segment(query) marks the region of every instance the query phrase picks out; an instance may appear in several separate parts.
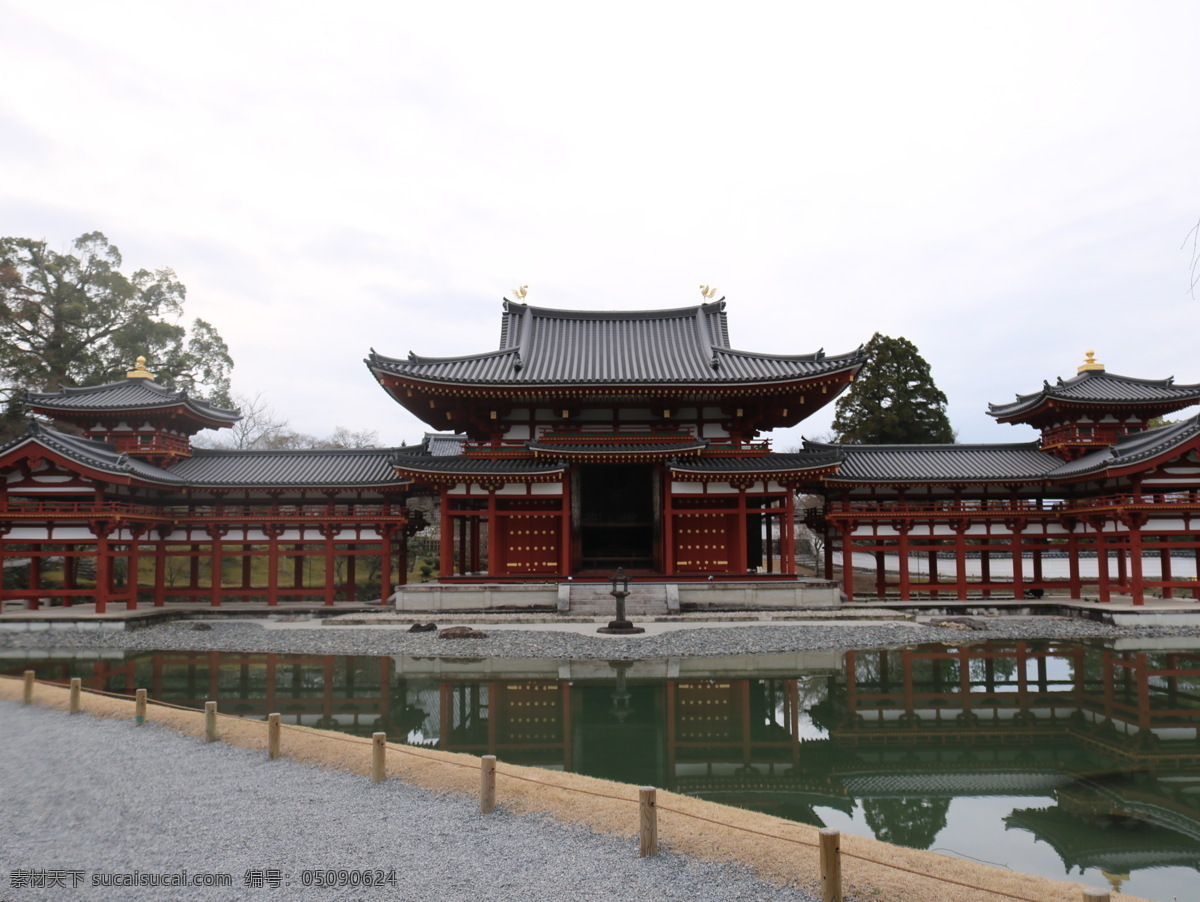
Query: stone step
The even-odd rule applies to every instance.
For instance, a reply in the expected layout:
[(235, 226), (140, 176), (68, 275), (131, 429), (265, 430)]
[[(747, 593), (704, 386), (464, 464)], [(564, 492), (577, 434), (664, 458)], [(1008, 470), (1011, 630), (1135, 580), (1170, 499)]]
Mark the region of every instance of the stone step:
[[(566, 583), (560, 584), (559, 599), (559, 611), (586, 616), (615, 616), (616, 600), (611, 593), (611, 586), (606, 583), (579, 584)], [(677, 587), (669, 584), (651, 584), (643, 585), (631, 584), (629, 596), (625, 599), (625, 609), (627, 616), (656, 616), (678, 611)]]

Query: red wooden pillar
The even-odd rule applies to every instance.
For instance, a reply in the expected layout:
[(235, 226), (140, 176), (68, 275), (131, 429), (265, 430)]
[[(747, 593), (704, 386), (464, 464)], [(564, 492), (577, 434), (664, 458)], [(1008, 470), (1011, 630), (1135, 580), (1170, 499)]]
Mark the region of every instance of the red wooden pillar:
[[(844, 656), (845, 690), (845, 700), (848, 712), (852, 717), (856, 715), (858, 710), (857, 677), (857, 651), (851, 650), (846, 652)], [(886, 650), (880, 654), (887, 655)]]
[[(74, 590), (76, 587), (75, 572), (75, 559), (74, 555), (75, 549), (74, 545), (69, 544), (64, 546), (63, 581), (62, 585), (64, 590)], [(63, 601), (64, 606), (69, 607), (73, 605), (73, 596), (64, 594)], [(2, 573), (0, 573), (0, 584), (2, 584)]]
[(241, 579), (241, 588), (244, 590), (251, 588), (251, 572), (253, 557), (253, 546), (247, 543), (241, 544), (242, 556)]
[(268, 540), (267, 561), (267, 606), (276, 606), (278, 602), (279, 539), (283, 533), (284, 527), (279, 524), (270, 524), (263, 527), (264, 532)]
[(128, 583), (127, 588), (129, 593), (127, 597), (126, 610), (136, 610), (138, 601), (140, 554), (140, 540), (141, 532), (139, 528), (130, 526), (130, 540), (127, 557)]
[(843, 521), (840, 525), (842, 549), (843, 591), (848, 601), (854, 601), (854, 590), (853, 545), (852, 538), (855, 527), (854, 521)]
[(968, 590), (969, 584), (967, 570), (966, 540), (965, 535), (970, 524), (964, 519), (955, 523), (953, 527), (955, 532), (956, 591), (958, 600), (966, 600), (968, 596)]
[(1012, 563), (1012, 587), (1014, 599), (1020, 599), (1024, 597), (1023, 548), (1022, 534), (1026, 523), (1013, 520), (1010, 524), (1010, 539)]
[[(903, 672), (903, 701), (905, 712), (911, 717), (915, 712), (915, 699), (913, 665), (913, 651), (909, 648), (904, 648), (901, 653)], [(885, 650), (880, 653), (885, 655), (889, 652)]]
[(479, 521), (477, 517), (460, 517), (458, 523), (458, 532), (456, 544), (458, 550), (456, 571), (461, 574), (478, 571), (478, 559)]
[[(386, 605), (392, 593), (392, 534), (393, 528), (388, 524), (381, 523), (379, 527), (381, 562), (381, 592), (380, 605)], [(404, 535), (402, 527), (400, 535)]]
[(38, 543), (31, 548), (28, 579), (30, 593), (27, 606), (29, 610), (40, 610), (40, 602), (39, 591), (41, 587), (41, 566), (42, 562), (41, 553), (43, 547), (42, 543)]
[(1098, 596), (1100, 602), (1105, 603), (1110, 601), (1110, 591), (1108, 549), (1107, 537), (1101, 528), (1097, 530), (1096, 541), (1095, 539), (1098, 571)]
[(674, 541), (675, 536), (672, 482), (670, 471), (666, 470), (662, 476), (662, 534), (662, 567), (664, 575), (672, 575), (676, 573)]
[(1150, 696), (1150, 671), (1147, 653), (1139, 652), (1133, 657), (1136, 668), (1134, 675), (1136, 681), (1137, 703), (1139, 727), (1143, 731), (1151, 729), (1152, 724), (1152, 708)]
[(1073, 524), (1067, 538), (1069, 578), (1069, 591), (1071, 599), (1080, 599), (1082, 595), (1082, 583), (1080, 573), (1080, 537), (1075, 531), (1077, 525)]
[(962, 713), (967, 716), (971, 714), (971, 683), (970, 650), (965, 646), (960, 646), (958, 652), (960, 675), (960, 689)]
[(439, 549), (439, 576), (443, 579), (453, 574), (453, 528), (454, 522), (450, 512), (451, 499), (447, 488), (443, 487), (440, 490), (440, 521), (439, 532), (440, 536)]
[(913, 525), (907, 521), (895, 523), (897, 533), (898, 543), (899, 599), (906, 600), (911, 600), (911, 590), (909, 570), (909, 532)]
[(111, 532), (111, 527), (107, 524), (96, 524), (93, 528), (96, 535), (96, 574), (95, 597), (95, 610), (97, 614), (105, 614), (111, 591), (111, 561), (108, 537)]
[(733, 554), (730, 558), (731, 572), (738, 575), (744, 576), (747, 572), (748, 565), (747, 546), (748, 537), (747, 532), (747, 519), (746, 488), (744, 484), (737, 487), (737, 504), (733, 542), (734, 542)]
[[(200, 544), (194, 542), (189, 544), (189, 588), (193, 590), (199, 590), (199, 566)], [(193, 592), (188, 594), (192, 601), (196, 601), (199, 597), (198, 592)]]
[(936, 545), (927, 552), (929, 590), (931, 599), (938, 597), (938, 591), (936, 587), (940, 582), (938, 570), (938, 551)]
[(153, 602), (154, 607), (161, 607), (165, 605), (166, 566), (167, 554), (166, 528), (160, 527), (157, 532), (158, 539), (154, 546), (155, 566)]
[(335, 578), (336, 574), (335, 565), (335, 538), (340, 530), (335, 525), (325, 525), (319, 530), (324, 540), (323, 558), (324, 562), (324, 606), (331, 606), (335, 603), (336, 591)]
[(349, 543), (346, 558), (346, 574), (345, 585), (343, 594), (344, 600), (351, 601), (357, 601), (356, 578), (356, 562), (357, 558), (356, 551), (358, 547), (356, 543)]
[(886, 581), (886, 568), (885, 553), (881, 550), (874, 551), (875, 567), (875, 573), (876, 595), (879, 600), (885, 599), (887, 586)]
[[(494, 486), (488, 488), (487, 513), (487, 548), (488, 570), (490, 575), (505, 575), (507, 571), (508, 556), (507, 549), (502, 546), (500, 540), (500, 531), (497, 516), (496, 491)], [(490, 721), (494, 723), (495, 719), (491, 717)]]
[(1169, 584), (1173, 581), (1172, 572), (1172, 565), (1170, 547), (1165, 547), (1160, 550), (1160, 559), (1161, 579), (1163, 583), (1162, 590), (1162, 598), (1169, 599), (1174, 597), (1174, 588)]
[(299, 528), (301, 542), (293, 543), (293, 588), (299, 589), (304, 587), (304, 571), (307, 558), (304, 547), (304, 528), (302, 524)]
[(565, 471), (562, 475), (560, 506), (559, 529), (559, 575), (566, 576), (571, 575), (572, 557), (571, 550), (572, 546), (571, 537), (571, 501), (569, 488), (570, 482), (568, 475)]
[(796, 563), (795, 517), (795, 493), (790, 491), (785, 495), (784, 511), (781, 516), (780, 523), (781, 542), (780, 546), (781, 572), (787, 575), (793, 575), (797, 574)]
[(216, 607), (221, 605), (221, 593), (223, 580), (222, 537), (228, 531), (222, 527), (209, 527), (208, 532), (210, 539), (210, 606)]
[(1017, 692), (1018, 706), (1022, 713), (1029, 708), (1027, 666), (1029, 658), (1029, 652), (1026, 643), (1018, 641), (1016, 648), (1018, 688)]
[(990, 524), (985, 526), (986, 533), (984, 537), (984, 544), (981, 548), (980, 555), (980, 567), (981, 593), (984, 598), (991, 598), (990, 548), (992, 541), (992, 537)]
[(1144, 605), (1145, 601), (1143, 570), (1141, 522), (1140, 518), (1133, 518), (1129, 525), (1128, 541), (1130, 574), (1129, 591), (1132, 597), (1132, 603), (1139, 606)]

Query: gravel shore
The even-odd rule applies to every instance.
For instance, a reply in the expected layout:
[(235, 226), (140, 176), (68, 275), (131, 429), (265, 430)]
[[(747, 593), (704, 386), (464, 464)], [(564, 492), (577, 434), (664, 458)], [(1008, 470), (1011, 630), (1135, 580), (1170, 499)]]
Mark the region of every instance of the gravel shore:
[[(481, 817), (476, 799), (432, 793), (393, 779), (374, 786), (363, 778), (282, 759), (269, 763), (261, 754), (220, 743), (208, 745), (152, 724), (134, 729), (129, 723), (0, 701), (4, 740), (0, 745), (0, 810), (6, 827), (0, 845), (0, 898), (7, 900), (158, 900), (178, 902), (193, 900), (384, 900), (435, 899), (445, 902), (557, 900), (744, 900), (748, 902), (814, 902), (810, 895), (754, 879), (745, 869), (669, 853), (647, 860), (636, 858), (636, 841), (596, 834), (551, 820), (499, 811)], [(107, 874), (178, 874), (185, 870), (190, 878), (203, 874), (230, 874), (232, 887), (95, 886)], [(396, 885), (335, 888), (303, 886), (305, 870), (395, 873)], [(12, 880), (20, 872), (64, 871), (66, 887), (20, 888)], [(277, 870), (281, 887), (245, 885)], [(72, 874), (81, 873), (82, 885), (71, 889)]]
[(62, 630), (0, 633), (0, 649), (102, 649), (219, 651), (475, 658), (551, 658), (563, 660), (629, 660), (778, 653), (826, 649), (877, 648), (926, 643), (973, 643), (989, 640), (1160, 638), (1194, 637), (1200, 645), (1200, 629), (1172, 627), (1114, 627), (1092, 621), (1065, 618), (1008, 616), (976, 619), (986, 627), (982, 630), (960, 630), (902, 621), (785, 622), (715, 628), (681, 628), (654, 636), (603, 637), (553, 629), (497, 629), (484, 624), (487, 639), (439, 640), (436, 633), (408, 633), (404, 628), (321, 626), (319, 621), (281, 624), (225, 620), (203, 622), (179, 621), (136, 630), (107, 632)]

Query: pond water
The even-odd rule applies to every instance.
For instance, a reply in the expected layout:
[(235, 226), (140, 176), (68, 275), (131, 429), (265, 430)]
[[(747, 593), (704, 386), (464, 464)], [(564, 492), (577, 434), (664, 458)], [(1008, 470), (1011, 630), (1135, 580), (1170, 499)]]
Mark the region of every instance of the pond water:
[(1119, 885), (1128, 893), (1165, 901), (1200, 898), (1200, 647), (1156, 648), (1141, 640), (1122, 640), (1106, 645), (1052, 641), (629, 662), (312, 656), (194, 652), (104, 653), (22, 659), (8, 652), (0, 669), (11, 674), (32, 667), (42, 679), (82, 678), (85, 686), (119, 693), (145, 686), (152, 697), (195, 707), (215, 698), (222, 712), (260, 718), (277, 711), (286, 721), (365, 735), (382, 729), (394, 740), (658, 787), (802, 821), (1098, 887)]

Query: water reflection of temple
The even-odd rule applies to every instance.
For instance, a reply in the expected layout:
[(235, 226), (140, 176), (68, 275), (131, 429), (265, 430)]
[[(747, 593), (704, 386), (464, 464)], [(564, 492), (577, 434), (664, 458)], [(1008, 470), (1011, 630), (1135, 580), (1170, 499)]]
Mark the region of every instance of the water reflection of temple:
[(153, 697), (196, 706), (214, 697), (224, 712), (259, 717), (278, 710), (288, 722), (332, 727), (363, 735), (379, 729), (414, 743), (657, 786), (810, 822), (820, 822), (819, 808), (851, 811), (857, 802), (879, 838), (926, 848), (944, 824), (950, 800), (960, 796), (1038, 796), (1048, 805), (1012, 811), (1005, 823), (1051, 843), (1066, 864), (1121, 872), (1170, 864), (1200, 868), (1200, 653), (1091, 647), (1063, 641), (853, 652), (800, 667), (785, 662), (754, 675), (734, 663), (674, 662), (495, 662), (431, 659), (171, 652), (114, 660), (40, 663), (41, 677), (83, 676), (87, 685), (116, 692), (145, 686)]

